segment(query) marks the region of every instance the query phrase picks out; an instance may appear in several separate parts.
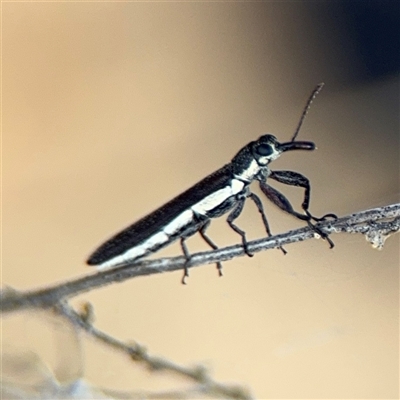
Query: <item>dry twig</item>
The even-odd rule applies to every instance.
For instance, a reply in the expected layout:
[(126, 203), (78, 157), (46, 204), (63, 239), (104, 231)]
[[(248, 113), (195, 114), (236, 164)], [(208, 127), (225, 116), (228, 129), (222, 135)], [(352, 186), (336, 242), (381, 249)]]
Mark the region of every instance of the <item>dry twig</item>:
[[(1, 312), (8, 312), (35, 307), (51, 307), (60, 302), (86, 292), (117, 282), (121, 282), (132, 278), (183, 269), (185, 261), (184, 256), (151, 260), (143, 260), (111, 269), (99, 271), (88, 275), (41, 289), (24, 292), (18, 292), (5, 290), (1, 291)], [(362, 233), (374, 248), (382, 249), (387, 236), (400, 231), (400, 203), (395, 204), (359, 212), (333, 220), (325, 221), (318, 224), (318, 228), (326, 234), (339, 233)], [(249, 242), (248, 248), (253, 253), (313, 238), (315, 237), (315, 232), (308, 227), (290, 231), (286, 233)], [(193, 254), (188, 268), (229, 260), (233, 258), (245, 255), (241, 245), (235, 245), (215, 250)]]
[[(137, 344), (124, 343), (93, 326), (93, 313), (90, 305), (86, 305), (82, 312), (78, 313), (68, 305), (67, 300), (75, 296), (103, 286), (137, 277), (182, 269), (185, 261), (184, 257), (176, 257), (151, 260), (144, 260), (108, 270), (99, 271), (76, 279), (56, 284), (43, 289), (20, 292), (8, 288), (1, 291), (1, 309), (3, 313), (18, 311), (29, 308), (49, 308), (66, 318), (72, 325), (104, 344), (127, 355), (133, 360), (142, 364), (152, 371), (165, 371), (192, 381), (194, 386), (186, 390), (161, 393), (123, 393), (109, 392), (110, 396), (116, 398), (163, 398), (167, 397), (180, 398), (187, 398), (195, 396), (210, 396), (216, 398), (247, 399), (251, 398), (250, 394), (242, 387), (225, 385), (217, 382), (212, 379), (203, 366), (197, 366), (192, 368), (184, 367), (163, 358), (150, 356), (144, 348)], [(337, 233), (362, 233), (374, 248), (382, 249), (386, 239), (392, 234), (400, 231), (400, 203), (360, 212), (334, 220), (325, 221), (318, 224), (318, 228), (324, 233), (328, 234)], [(282, 234), (250, 242), (248, 248), (253, 253), (312, 238), (316, 236), (315, 231), (306, 227)], [(245, 254), (241, 245), (234, 245), (217, 250), (194, 254), (188, 267), (190, 268), (219, 261), (225, 261)], [(107, 394), (107, 389), (102, 391)]]
[[(194, 382), (196, 386), (190, 389), (186, 389), (179, 392), (174, 391), (173, 396), (168, 398), (187, 398), (189, 393), (200, 395), (206, 395), (215, 398), (244, 399), (242, 400), (252, 399), (247, 390), (240, 386), (236, 385), (228, 385), (219, 383), (212, 379), (208, 372), (203, 366), (185, 367), (161, 357), (150, 356), (144, 347), (136, 343), (131, 344), (123, 342), (113, 337), (93, 326), (92, 322), (93, 318), (93, 311), (90, 305), (86, 304), (81, 314), (78, 313), (65, 302), (61, 302), (54, 307), (55, 312), (67, 318), (74, 326), (83, 330), (90, 336), (110, 347), (128, 356), (133, 360), (142, 364), (152, 371), (167, 372), (181, 378), (185, 378)], [(130, 393), (128, 398), (155, 398), (154, 393), (150, 395), (143, 392), (141, 393)], [(156, 396), (166, 398), (165, 393), (161, 394), (159, 392)], [(120, 397), (120, 393), (112, 397)], [(170, 392), (168, 396), (173, 395)]]

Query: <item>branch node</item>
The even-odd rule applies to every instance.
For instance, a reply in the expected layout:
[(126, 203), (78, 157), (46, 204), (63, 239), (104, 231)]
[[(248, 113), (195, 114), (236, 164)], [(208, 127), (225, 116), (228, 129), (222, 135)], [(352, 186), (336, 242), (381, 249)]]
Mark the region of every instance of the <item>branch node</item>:
[(84, 302), (81, 306), (81, 307), (78, 313), (79, 316), (83, 322), (89, 324), (93, 324), (95, 321), (95, 316), (94, 309), (93, 305), (89, 302)]
[(148, 356), (148, 352), (146, 347), (135, 343), (130, 345), (128, 343), (128, 349), (130, 357), (135, 361), (148, 361), (149, 357)]
[(193, 368), (192, 376), (199, 382), (207, 383), (209, 380), (209, 374), (207, 368), (201, 365), (198, 365)]
[(373, 221), (370, 222), (369, 228), (365, 234), (366, 240), (371, 244), (374, 249), (381, 250), (383, 249), (385, 242), (390, 236), (400, 231), (400, 225), (398, 219), (393, 220), (395, 221), (380, 223)]

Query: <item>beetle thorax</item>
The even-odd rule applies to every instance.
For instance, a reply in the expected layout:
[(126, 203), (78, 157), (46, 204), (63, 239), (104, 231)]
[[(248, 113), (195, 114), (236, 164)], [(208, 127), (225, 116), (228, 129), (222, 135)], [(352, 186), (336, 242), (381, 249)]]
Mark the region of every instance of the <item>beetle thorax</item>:
[(263, 170), (269, 168), (266, 166), (260, 166), (254, 158), (250, 160), (246, 168), (243, 168), (241, 172), (234, 175), (235, 177), (236, 178), (246, 182), (250, 182), (254, 180), (261, 172)]

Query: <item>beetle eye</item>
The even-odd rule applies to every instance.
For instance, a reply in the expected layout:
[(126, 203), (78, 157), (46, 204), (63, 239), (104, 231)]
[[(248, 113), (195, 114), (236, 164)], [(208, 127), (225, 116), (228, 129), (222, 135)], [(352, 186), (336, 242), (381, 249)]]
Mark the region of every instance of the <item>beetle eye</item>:
[(259, 144), (256, 149), (257, 153), (262, 156), (268, 156), (272, 154), (273, 153), (273, 149), (271, 145), (265, 144)]

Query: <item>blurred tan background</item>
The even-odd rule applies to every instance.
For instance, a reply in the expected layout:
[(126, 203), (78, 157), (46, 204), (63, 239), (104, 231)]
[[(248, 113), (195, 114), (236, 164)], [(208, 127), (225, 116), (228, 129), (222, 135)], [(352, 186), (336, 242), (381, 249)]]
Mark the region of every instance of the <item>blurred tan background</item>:
[[(316, 142), (318, 151), (289, 153), (274, 163), (273, 168), (295, 170), (307, 176), (312, 182), (311, 211), (318, 216), (332, 211), (340, 215), (399, 201), (399, 86), (397, 71), (374, 72), (367, 64), (342, 15), (332, 3), (279, 2), (271, 3), (77, 3), (2, 3), (3, 148), (2, 283), (20, 289), (30, 289), (92, 272), (84, 262), (89, 253), (107, 237), (159, 206), (228, 161), (246, 143), (269, 131), (283, 141), (290, 139), (310, 91), (322, 80), (327, 85), (312, 107), (299, 138)], [(75, 299), (74, 305), (88, 300), (95, 306), (97, 326), (121, 339), (134, 340), (147, 346), (151, 354), (164, 356), (188, 366), (203, 361), (220, 381), (246, 385), (257, 398), (399, 398), (399, 237), (390, 237), (383, 251), (374, 251), (362, 236), (334, 235), (336, 246), (332, 251), (325, 242), (316, 240), (287, 247), (286, 257), (276, 250), (224, 263), (224, 277), (219, 279), (214, 266), (192, 269), (187, 287), (180, 284), (181, 272), (142, 278), (105, 288)], [(85, 341), (85, 377), (94, 384), (119, 389), (159, 389), (181, 385), (141, 371), (118, 354)], [(238, 222), (253, 240), (264, 235), (262, 223), (253, 204), (248, 204)], [(266, 201), (265, 206), (272, 230), (277, 233), (301, 226), (299, 222), (282, 214)], [(220, 246), (239, 242), (222, 218), (212, 224), (209, 234)], [(282, 188), (296, 206), (301, 204), (302, 190)], [(187, 243), (192, 252), (208, 247), (195, 237)], [(178, 255), (180, 248), (175, 245), (159, 254)], [(32, 336), (32, 332), (16, 330), (14, 336)]]

